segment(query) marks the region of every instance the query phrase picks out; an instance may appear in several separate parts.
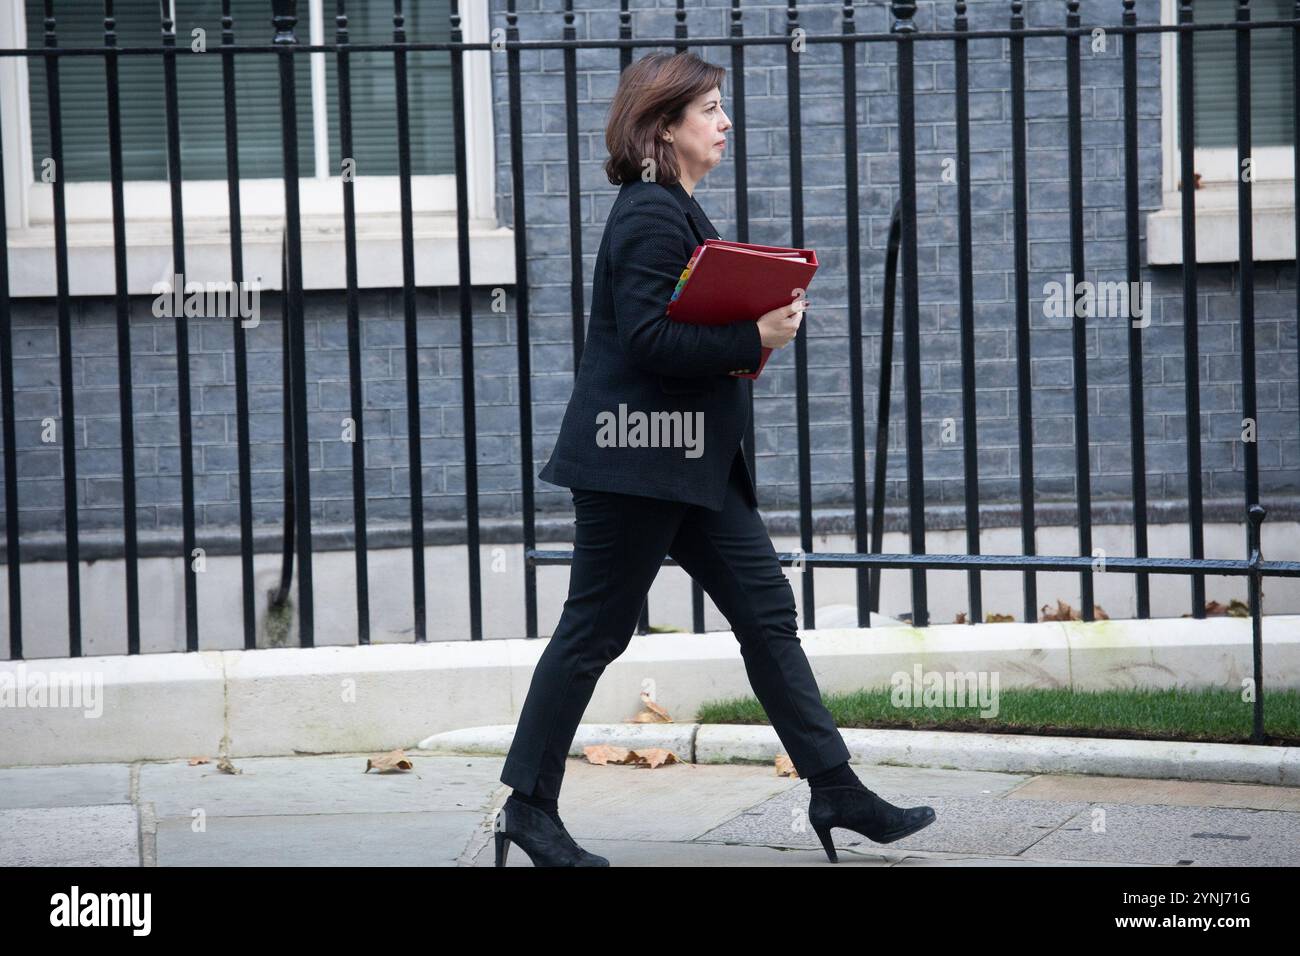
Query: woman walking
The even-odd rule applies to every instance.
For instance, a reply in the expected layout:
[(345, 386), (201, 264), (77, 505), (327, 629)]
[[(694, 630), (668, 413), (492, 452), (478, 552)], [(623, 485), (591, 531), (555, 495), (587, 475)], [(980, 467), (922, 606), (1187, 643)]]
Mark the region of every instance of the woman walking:
[[(539, 477), (571, 490), (577, 523), (568, 597), (558, 624), (537, 664), (500, 780), (513, 788), (496, 821), (496, 865), (503, 866), (512, 840), (539, 866), (608, 866), (608, 860), (582, 849), (568, 834), (557, 811), (567, 753), (600, 674), (629, 645), (647, 594), (666, 555), (674, 559), (709, 595), (734, 630), (749, 681), (800, 777), (811, 783), (810, 820), (832, 862), (836, 861), (830, 830), (842, 826), (883, 844), (915, 832), (935, 819), (930, 807), (896, 808), (867, 789), (847, 766), (850, 754), (822, 699), (796, 632), (796, 602), (761, 518), (741, 443), (748, 421), (752, 381), (738, 376), (758, 368), (762, 347), (783, 348), (797, 333), (807, 301), (800, 298), (757, 319), (724, 326), (702, 326), (671, 321), (664, 310), (695, 246), (718, 235), (692, 194), (702, 178), (721, 162), (731, 123), (721, 105), (723, 70), (690, 53), (653, 53), (625, 69), (610, 107), (605, 172), (620, 189), (608, 216), (596, 260), (590, 321), (578, 373), (554, 451)], [(633, 441), (609, 425), (633, 413), (665, 413), (691, 441)]]

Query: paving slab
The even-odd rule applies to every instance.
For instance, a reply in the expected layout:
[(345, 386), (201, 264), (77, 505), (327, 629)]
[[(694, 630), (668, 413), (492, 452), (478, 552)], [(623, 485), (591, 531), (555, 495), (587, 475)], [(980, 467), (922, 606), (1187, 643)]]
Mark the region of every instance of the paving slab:
[(82, 764), (63, 766), (5, 768), (0, 773), (0, 808), (107, 805), (131, 803), (130, 785), (131, 767), (126, 764)]
[(232, 762), (241, 774), (223, 773), (214, 763), (189, 766), (187, 761), (144, 764), (139, 770), (138, 799), (151, 804), (159, 820), (175, 817), (189, 818), (195, 809), (203, 809), (208, 816), (299, 816), (324, 813), (374, 813), (484, 808), (498, 787), (501, 758), (414, 755), (412, 770), (396, 772), (365, 771), (369, 754), (340, 754), (303, 757), (242, 758)]
[(126, 803), (102, 806), (32, 807), (0, 810), (0, 866), (140, 866), (139, 828), (136, 808)]
[(354, 812), (313, 815), (260, 815), (237, 817), (206, 817), (203, 831), (196, 832), (190, 821), (175, 819), (158, 822), (156, 837), (156, 858), (158, 866), (296, 866), (351, 867), (379, 866), (446, 867), (457, 866), (466, 840), (483, 821), (482, 812), (468, 810), (394, 813)]
[[(1104, 817), (1098, 818), (1089, 811), (1053, 831), (1024, 852), (1024, 856), (1094, 860), (1114, 859), (1168, 865), (1265, 866), (1300, 866), (1300, 816), (1293, 813), (1196, 807), (1136, 806), (1106, 806)], [(1100, 819), (1105, 828), (1099, 831), (1094, 821)]]
[(1038, 799), (1056, 801), (1086, 800), (1104, 804), (1130, 804), (1172, 806), (1181, 805), (1300, 812), (1300, 789), (1256, 784), (1233, 784), (1197, 781), (1140, 779), (1078, 775), (1052, 775), (1029, 778), (1005, 795), (1012, 799)]
[(960, 796), (978, 797), (983, 796), (994, 798), (1016, 792), (1035, 778), (1031, 775), (998, 771), (962, 770), (871, 765), (865, 766), (851, 765), (851, 769), (865, 785), (879, 793), (891, 790), (910, 794), (917, 797)]

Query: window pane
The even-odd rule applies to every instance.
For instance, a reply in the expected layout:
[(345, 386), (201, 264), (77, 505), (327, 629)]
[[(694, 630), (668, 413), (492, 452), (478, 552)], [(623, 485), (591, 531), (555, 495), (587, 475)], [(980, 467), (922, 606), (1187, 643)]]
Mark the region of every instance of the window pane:
[[(393, 52), (362, 52), (349, 55), (351, 82), (351, 116), (357, 176), (399, 174)], [(450, 82), (450, 53), (439, 51), (419, 51), (406, 54), (411, 161), (413, 175), (454, 174)], [(444, 42), (450, 39), (449, 0), (411, 0), (403, 6), (407, 40), (414, 42)], [(349, 42), (393, 42), (393, 20), (391, 3), (348, 3)], [(339, 136), (336, 56), (327, 54), (327, 91), (329, 114), (331, 175), (339, 175), (342, 157)], [(329, 44), (336, 40), (334, 24), (328, 20), (325, 39)]]
[[(178, 56), (178, 85), (180, 93), (183, 174), (186, 179), (226, 177), (224, 98), (221, 53), (221, 0), (175, 0), (177, 44), (189, 44), (195, 28), (206, 30), (207, 53), (201, 56)], [(278, 55), (258, 54), (235, 54), (236, 101), (239, 148), (240, 178), (277, 178), (283, 175), (282, 119)], [(315, 176), (309, 54), (293, 54), (299, 176)], [(269, 0), (234, 0), (231, 4), (235, 44), (262, 45), (270, 43), (274, 33)], [(300, 43), (310, 43), (306, 1), (298, 3), (299, 20), (294, 31)]]
[[(1194, 32), (1194, 134), (1197, 147), (1235, 147), (1237, 115), (1236, 30)], [(1292, 33), (1284, 27), (1250, 30), (1251, 108), (1251, 146), (1291, 146), (1294, 142), (1292, 107)], [(1195, 0), (1195, 22), (1231, 22), (1235, 20), (1236, 0)], [(1294, 8), (1291, 0), (1250, 0), (1252, 20), (1290, 19)]]
[[(222, 80), (220, 0), (176, 0), (177, 65), (182, 174), (186, 180), (226, 178), (223, 84)], [(105, 68), (102, 56), (59, 57), (59, 77), (65, 182), (108, 180), (110, 173)], [(121, 56), (118, 61), (125, 180), (167, 180), (165, 91), (161, 56)], [(238, 114), (240, 173), (243, 178), (282, 176), (282, 158), (278, 69), (273, 55), (236, 55), (236, 99)], [(57, 42), (64, 47), (103, 47), (103, 0), (56, 0), (54, 7)], [(118, 46), (161, 46), (161, 19), (157, 2), (115, 3)], [(34, 177), (40, 180), (42, 160), (50, 153), (49, 119), (44, 58), (28, 61)], [(310, 101), (310, 67), (306, 55), (294, 56), (297, 87), (300, 176), (314, 175)], [(234, 0), (232, 7), (236, 42), (267, 43), (273, 34), (267, 0)], [(27, 46), (33, 49), (44, 47), (43, 4), (38, 0), (26, 0)], [(207, 54), (196, 55), (189, 52), (194, 28), (206, 29)], [(306, 21), (301, 22), (300, 36), (306, 42)]]

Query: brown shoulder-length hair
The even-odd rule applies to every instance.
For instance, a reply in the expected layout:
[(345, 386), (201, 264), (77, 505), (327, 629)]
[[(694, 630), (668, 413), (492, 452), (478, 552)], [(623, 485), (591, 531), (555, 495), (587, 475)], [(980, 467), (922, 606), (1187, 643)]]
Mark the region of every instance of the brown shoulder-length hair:
[(609, 156), (604, 167), (610, 183), (617, 185), (641, 178), (646, 158), (653, 159), (656, 181), (666, 184), (676, 183), (681, 175), (674, 147), (662, 138), (662, 133), (671, 125), (681, 120), (688, 105), (697, 97), (722, 84), (726, 69), (709, 63), (690, 51), (676, 54), (657, 52), (642, 57), (623, 71), (610, 107), (605, 136)]

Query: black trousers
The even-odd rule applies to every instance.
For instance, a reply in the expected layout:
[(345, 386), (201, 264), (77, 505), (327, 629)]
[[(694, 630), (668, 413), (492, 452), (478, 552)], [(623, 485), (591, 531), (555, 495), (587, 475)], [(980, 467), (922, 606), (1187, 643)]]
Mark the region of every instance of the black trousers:
[(797, 772), (803, 779), (849, 760), (850, 753), (824, 704), (798, 637), (795, 597), (757, 510), (749, 502), (733, 467), (722, 512), (684, 503), (617, 493), (572, 489), (576, 518), (575, 547), (568, 595), (560, 620), (535, 669), (500, 780), (518, 791), (546, 798), (558, 798), (569, 748), (601, 673), (629, 645), (649, 589), (666, 554), (673, 558), (700, 584), (732, 626), (751, 685)]

